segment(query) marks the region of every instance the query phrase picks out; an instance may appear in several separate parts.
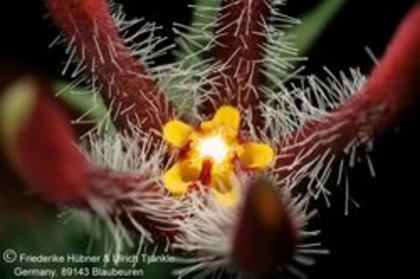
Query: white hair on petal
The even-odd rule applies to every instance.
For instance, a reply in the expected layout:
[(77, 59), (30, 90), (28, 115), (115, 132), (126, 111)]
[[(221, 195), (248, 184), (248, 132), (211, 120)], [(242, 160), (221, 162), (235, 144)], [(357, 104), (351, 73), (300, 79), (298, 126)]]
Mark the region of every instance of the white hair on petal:
[[(86, 47), (82, 45), (79, 49), (75, 46), (77, 31), (69, 40), (62, 35), (57, 36), (49, 45), (50, 48), (56, 45), (64, 45), (68, 58), (63, 67), (62, 75), (71, 77), (74, 80), (69, 85), (60, 89), (56, 96), (64, 94), (77, 95), (85, 95), (90, 98), (94, 104), (90, 110), (86, 110), (80, 117), (73, 121), (74, 124), (98, 124), (87, 133), (103, 134), (110, 130), (111, 121), (115, 120), (118, 115), (126, 113), (134, 108), (134, 105), (130, 107), (123, 107), (116, 97), (126, 94), (114, 85), (115, 76), (110, 77), (107, 88), (98, 82), (96, 70), (98, 64), (104, 63), (105, 52), (110, 57), (110, 61), (115, 67), (117, 71), (122, 71), (122, 67), (118, 63), (116, 57), (123, 46), (116, 43), (109, 38), (107, 44), (99, 44), (98, 39), (98, 30), (96, 22), (93, 22), (92, 37), (99, 58), (99, 62), (94, 60), (87, 64), (86, 57)], [(146, 75), (142, 75), (141, 78), (150, 78), (150, 76), (159, 81), (159, 75), (161, 68), (154, 65), (155, 59), (164, 55), (174, 48), (175, 44), (169, 44), (167, 38), (156, 33), (161, 27), (152, 22), (148, 22), (141, 18), (137, 19), (127, 20), (121, 5), (117, 4), (112, 1), (108, 1), (113, 16), (114, 22), (122, 38), (122, 42), (129, 50), (128, 54), (132, 56), (144, 66), (146, 71)], [(108, 113), (103, 115), (103, 119), (92, 121), (99, 108), (103, 106), (102, 98), (99, 92), (103, 92), (112, 100), (108, 106)], [(148, 100), (150, 105), (148, 108), (149, 113), (153, 118), (163, 112), (154, 107), (152, 100)], [(126, 74), (131, 76), (138, 73), (127, 72)], [(73, 29), (78, 30), (76, 23)], [(164, 110), (170, 109), (165, 106)], [(131, 30), (137, 29), (134, 33)], [(138, 125), (142, 123), (134, 123)]]
[[(234, 226), (238, 220), (238, 208), (228, 208), (218, 202), (212, 198), (207, 196), (213, 193), (206, 193), (203, 191), (199, 191), (187, 197), (184, 205), (187, 213), (183, 220), (179, 220), (177, 223), (183, 233), (176, 240), (173, 246), (176, 250), (187, 252), (187, 257), (177, 259), (180, 264), (189, 264), (185, 267), (174, 270), (174, 274), (180, 278), (191, 273), (215, 273), (220, 269), (230, 265), (230, 255), (233, 236)], [(192, 257), (190, 255), (197, 255)]]
[[(203, 190), (188, 196), (184, 204), (187, 214), (185, 219), (178, 221), (178, 225), (184, 233), (177, 238), (173, 248), (184, 251), (186, 257), (179, 257), (177, 262), (187, 266), (176, 269), (173, 274), (179, 279), (192, 274), (196, 278), (203, 278), (207, 276), (228, 273), (234, 278), (245, 278), (246, 274), (232, 268), (232, 261), (231, 257), (236, 230), (248, 190), (247, 177), (236, 177), (234, 183), (239, 190), (239, 202), (234, 208), (227, 207), (213, 199), (202, 199), (211, 194)], [(292, 196), (289, 190), (282, 188), (278, 185), (273, 185), (278, 191), (278, 198), (284, 202), (288, 212), (297, 226), (299, 233), (300, 243), (297, 248), (291, 264), (284, 268), (277, 271), (286, 272), (298, 271), (301, 266), (310, 265), (314, 263), (313, 255), (328, 254), (327, 250), (321, 248), (321, 244), (310, 239), (317, 236), (320, 232), (316, 230), (308, 230), (308, 221), (317, 214), (316, 210), (309, 209), (310, 197)], [(191, 256), (191, 254), (199, 256)]]
[(273, 91), (267, 87), (263, 89), (269, 99), (263, 106), (263, 112), (265, 116), (267, 133), (274, 139), (276, 144), (285, 145), (282, 140), (289, 138), (291, 134), (295, 132), (306, 123), (313, 121), (320, 121), (329, 115), (332, 111), (340, 106), (360, 91), (365, 85), (367, 78), (361, 74), (359, 69), (349, 69), (349, 76), (341, 71), (337, 77), (326, 68), (325, 69), (327, 75), (326, 82), (314, 75), (306, 76), (308, 77), (292, 79), (288, 85), (282, 84), (279, 85), (279, 91)]
[(306, 58), (300, 57), (294, 42), (294, 36), (288, 29), (302, 23), (297, 19), (286, 15), (280, 12), (286, 1), (282, 0), (266, 0), (270, 9), (270, 14), (267, 18), (267, 20), (261, 19), (261, 24), (264, 28), (264, 30), (266, 41), (262, 47), (264, 52), (263, 65), (260, 71), (263, 73), (267, 81), (267, 85), (271, 90), (275, 90), (291, 77), (295, 76), (295, 64), (306, 60)]
[[(266, 138), (273, 140), (273, 145), (280, 146), (283, 150), (278, 156), (288, 157), (288, 150), (301, 146), (299, 153), (294, 155), (294, 162), (285, 166), (280, 166), (274, 171), (281, 172), (293, 167), (295, 169), (285, 177), (279, 177), (279, 183), (292, 190), (305, 184), (305, 189), (315, 199), (323, 198), (328, 206), (330, 205), (329, 197), (332, 192), (326, 187), (328, 179), (333, 175), (337, 175), (337, 184), (345, 183), (345, 214), (348, 214), (348, 205), (350, 200), (355, 206), (359, 205), (349, 196), (348, 184), (345, 171), (355, 166), (356, 161), (362, 161), (360, 155), (362, 155), (372, 175), (375, 174), (372, 163), (369, 157), (369, 153), (373, 148), (372, 134), (362, 131), (343, 148), (343, 153), (348, 156), (336, 156), (330, 148), (326, 148), (324, 152), (314, 155), (318, 147), (327, 145), (337, 139), (340, 135), (340, 128), (348, 124), (345, 119), (326, 130), (321, 130), (314, 134), (304, 137), (304, 142), (293, 142), (293, 135), (300, 130), (306, 123), (315, 122), (321, 122), (329, 117), (337, 109), (358, 93), (362, 92), (367, 80), (365, 76), (361, 74), (359, 69), (350, 69), (348, 75), (341, 71), (337, 77), (326, 68), (327, 77), (325, 81), (314, 75), (291, 82), (290, 86), (282, 85), (282, 91), (277, 93), (266, 90), (270, 98), (264, 106), (264, 114), (267, 120), (266, 133), (270, 136)], [(370, 117), (377, 117), (382, 111), (380, 106), (371, 108)], [(305, 146), (305, 142), (315, 141), (309, 146)], [(305, 160), (311, 156), (310, 162)]]
[[(219, 4), (223, 1), (218, 0), (210, 6), (203, 5), (199, 6), (191, 6), (196, 9), (194, 15), (196, 19), (191, 26), (180, 24), (175, 24), (174, 30), (178, 37), (176, 41), (180, 47), (176, 54), (183, 58), (180, 62), (156, 68), (163, 71), (159, 75), (161, 85), (175, 103), (180, 105), (180, 113), (196, 120), (202, 120), (203, 116), (193, 109), (198, 107), (206, 101), (211, 101), (215, 86), (214, 75), (215, 71), (221, 73), (229, 66), (214, 59), (205, 59), (214, 47), (220, 45), (219, 38), (224, 33), (214, 34), (214, 32), (221, 23), (222, 19), (215, 17), (223, 11)], [(304, 59), (299, 57), (293, 42), (293, 36), (286, 32), (288, 28), (299, 23), (299, 20), (286, 16), (278, 11), (285, 1), (279, 0), (268, 0), (263, 3), (269, 7), (268, 21), (261, 18), (259, 23), (262, 27), (263, 33), (255, 35), (265, 36), (265, 43), (260, 46), (264, 56), (257, 61), (242, 61), (238, 66), (238, 70), (242, 63), (247, 63), (247, 67), (251, 77), (257, 67), (265, 78), (267, 85), (262, 85), (257, 88), (249, 81), (246, 85), (248, 89), (248, 94), (256, 94), (257, 90), (267, 95), (268, 91), (278, 90), (278, 86), (282, 86), (283, 82), (295, 75), (296, 73), (288, 76), (284, 73), (293, 72), (293, 64)], [(249, 20), (244, 15), (231, 24), (239, 25)], [(246, 41), (232, 54), (232, 58), (242, 48), (246, 48)], [(240, 1), (237, 0), (222, 8), (226, 9)], [(249, 112), (244, 114), (250, 117)]]

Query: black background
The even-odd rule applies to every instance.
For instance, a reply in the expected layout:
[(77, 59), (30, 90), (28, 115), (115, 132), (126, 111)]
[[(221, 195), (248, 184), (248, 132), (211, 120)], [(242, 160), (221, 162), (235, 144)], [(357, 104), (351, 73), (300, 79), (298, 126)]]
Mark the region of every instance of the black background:
[[(398, 131), (391, 131), (376, 141), (376, 147), (372, 155), (377, 175), (373, 180), (365, 167), (360, 167), (353, 171), (351, 177), (351, 194), (362, 206), (358, 209), (351, 207), (350, 216), (344, 217), (344, 197), (342, 188), (337, 188), (333, 197), (333, 207), (327, 210), (324, 204), (320, 205), (322, 216), (319, 222), (323, 231), (322, 240), (325, 246), (331, 250), (331, 255), (319, 257), (317, 266), (307, 269), (311, 278), (377, 278), (385, 276), (395, 276), (395, 278), (407, 278), (418, 277), (413, 272), (416, 267), (414, 261), (420, 258), (417, 240), (419, 235), (414, 231), (419, 221), (416, 190), (420, 185), (420, 137), (417, 133), (419, 116), (418, 110), (414, 110), (399, 127)], [(360, 66), (367, 74), (373, 64), (364, 51), (364, 46), (369, 46), (377, 56), (381, 56), (398, 23), (415, 1), (411, 0), (387, 1), (347, 1), (342, 10), (324, 33), (309, 54), (308, 71), (318, 73), (324, 65), (334, 70), (346, 69), (353, 66)], [(43, 19), (46, 12), (39, 0), (22, 0), (20, 1), (2, 1), (0, 8), (0, 58), (5, 58), (40, 69), (50, 75), (58, 77), (65, 59), (62, 49), (58, 48), (50, 50), (46, 47), (58, 32), (48, 20)], [(144, 16), (163, 25), (167, 31), (165, 35), (172, 36), (170, 29), (172, 21), (188, 22), (190, 13), (185, 0), (154, 0), (150, 1), (130, 0), (120, 0), (129, 16)], [(297, 16), (313, 6), (318, 1), (312, 0), (290, 0), (284, 12), (293, 16)]]

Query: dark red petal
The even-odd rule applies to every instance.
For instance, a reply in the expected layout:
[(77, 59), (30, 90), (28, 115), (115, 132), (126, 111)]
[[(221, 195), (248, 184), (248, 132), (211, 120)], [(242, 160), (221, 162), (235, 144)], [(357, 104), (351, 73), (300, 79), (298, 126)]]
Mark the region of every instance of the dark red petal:
[(269, 180), (263, 178), (259, 178), (252, 182), (248, 191), (247, 195), (234, 242), (233, 257), (234, 264), (244, 271), (261, 274), (271, 271), (290, 262), (294, 254), (298, 240), (297, 224), (293, 222), (292, 217), (278, 193), (272, 186)]
[[(88, 174), (90, 166), (75, 144), (76, 138), (66, 114), (53, 98), (51, 88), (33, 77), (25, 77), (12, 83), (5, 90), (5, 94), (2, 99), (2, 106), (10, 105), (7, 100), (20, 93), (20, 98), (32, 99), (31, 104), (22, 112), (11, 112), (25, 114), (21, 121), (6, 133), (5, 127), (9, 125), (7, 117), (0, 119), (3, 132), (3, 137), (5, 150), (23, 180), (46, 200), (61, 204), (80, 204), (84, 202), (88, 194)], [(25, 91), (11, 89), (18, 84), (25, 84)]]
[[(158, 221), (150, 212), (140, 210), (142, 193), (147, 193), (148, 198), (154, 193), (157, 201), (167, 196), (165, 189), (151, 179), (145, 176), (136, 176), (104, 170), (91, 166), (79, 149), (76, 145), (76, 137), (69, 120), (63, 109), (53, 97), (50, 87), (34, 77), (27, 76), (13, 82), (4, 90), (5, 94), (0, 100), (1, 110), (0, 116), (1, 136), (5, 148), (5, 152), (22, 179), (29, 186), (45, 200), (61, 205), (74, 206), (97, 212), (96, 203), (103, 204), (107, 211), (101, 213), (120, 221), (130, 229), (137, 229), (133, 222), (142, 226), (153, 233), (155, 240), (173, 239), (177, 230), (170, 226), (172, 219)], [(16, 105), (16, 100), (24, 103), (25, 105)], [(20, 117), (10, 117), (10, 113)], [(10, 110), (6, 106), (16, 108)], [(133, 195), (138, 199), (133, 199)]]
[(63, 31), (71, 45), (76, 48), (79, 59), (83, 59), (88, 71), (92, 74), (103, 97), (115, 116), (121, 129), (129, 130), (130, 123), (141, 124), (144, 132), (151, 132), (156, 135), (160, 132), (162, 125), (168, 121), (173, 115), (173, 109), (164, 93), (159, 88), (157, 84), (148, 74), (143, 66), (133, 56), (120, 37), (108, 7), (108, 1), (104, 0), (45, 0), (46, 5), (55, 22)]
[(138, 231), (137, 225), (140, 225), (151, 233), (154, 240), (161, 244), (166, 244), (168, 240), (173, 241), (178, 231), (174, 223), (174, 219), (180, 217), (174, 215), (173, 206), (170, 202), (161, 205), (159, 212), (153, 212), (145, 205), (146, 201), (142, 199), (142, 193), (147, 193), (147, 198), (150, 202), (150, 197), (154, 195), (152, 207), (167, 197), (167, 192), (162, 186), (146, 175), (135, 175), (104, 170), (97, 169), (92, 172), (90, 179), (90, 184), (92, 196), (98, 199), (105, 204), (110, 210), (108, 213), (112, 218), (117, 219), (128, 229)]
[(211, 115), (216, 109), (222, 105), (232, 105), (252, 112), (253, 123), (258, 126), (261, 126), (261, 111), (259, 106), (261, 102), (261, 93), (259, 87), (263, 81), (263, 76), (260, 71), (263, 52), (262, 46), (265, 42), (263, 19), (267, 17), (269, 13), (269, 7), (266, 0), (244, 0), (234, 1), (224, 0), (221, 8), (215, 33), (217, 41), (212, 53), (217, 62), (224, 66), (220, 69), (215, 71), (212, 82), (212, 86), (208, 89), (210, 100), (204, 104), (202, 109), (204, 113)]
[[(52, 88), (37, 76), (28, 74), (27, 70), (17, 67), (16, 71), (6, 79), (0, 80), (0, 139), (3, 146), (0, 155), (4, 153), (27, 186), (37, 193), (45, 200), (59, 205), (76, 206), (97, 213), (96, 203), (103, 204), (107, 211), (103, 213), (125, 225), (128, 229), (137, 230), (133, 222), (142, 226), (151, 232), (154, 239), (164, 243), (169, 239), (173, 240), (177, 232), (173, 223), (175, 217), (170, 203), (165, 210), (165, 203), (159, 208), (168, 212), (168, 219), (158, 218), (152, 213), (145, 210), (140, 210), (143, 193), (149, 198), (152, 194), (156, 197), (153, 203), (167, 197), (167, 193), (163, 187), (145, 175), (131, 175), (100, 169), (89, 164), (76, 145), (77, 138), (64, 109), (53, 96)], [(0, 176), (5, 179), (6, 184), (10, 178), (3, 176), (3, 169), (0, 169)]]
[(320, 156), (328, 151), (335, 155), (342, 155), (345, 147), (355, 140), (363, 141), (364, 138), (374, 136), (395, 125), (398, 121), (417, 100), (420, 96), (420, 4), (417, 4), (406, 17), (397, 31), (384, 56), (370, 78), (365, 88), (346, 103), (335, 111), (328, 117), (322, 121), (309, 123), (291, 138), (292, 145), (284, 147), (280, 146), (281, 153), (276, 163), (277, 167), (282, 169), (279, 174), (284, 177)]

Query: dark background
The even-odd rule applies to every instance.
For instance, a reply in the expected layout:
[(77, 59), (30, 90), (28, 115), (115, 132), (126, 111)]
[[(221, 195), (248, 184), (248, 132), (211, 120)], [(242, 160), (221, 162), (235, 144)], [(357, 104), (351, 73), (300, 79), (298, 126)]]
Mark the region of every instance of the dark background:
[[(418, 109), (407, 115), (397, 131), (391, 131), (376, 141), (376, 147), (372, 157), (377, 174), (375, 179), (370, 178), (367, 168), (362, 166), (353, 171), (350, 176), (352, 196), (361, 204), (361, 208), (351, 207), (350, 216), (344, 217), (344, 201), (343, 188), (339, 188), (333, 196), (333, 207), (327, 210), (324, 205), (320, 205), (322, 216), (319, 222), (323, 231), (322, 241), (331, 251), (331, 255), (319, 257), (316, 267), (306, 269), (311, 278), (374, 278), (393, 276), (397, 278), (416, 277), (414, 261), (419, 259), (418, 234), (414, 232), (419, 220), (416, 191), (420, 184), (420, 137), (417, 133), (419, 117)], [(381, 56), (398, 23), (415, 1), (411, 0), (387, 1), (349, 0), (309, 53), (308, 71), (318, 73), (324, 64), (333, 70), (345, 69), (359, 65), (367, 74), (371, 68), (372, 62), (365, 52), (364, 47), (369, 46), (377, 56)], [(44, 16), (46, 12), (40, 0), (22, 0), (20, 1), (2, 1), (0, 8), (0, 62), (6, 58), (41, 70), (52, 76), (58, 77), (66, 58), (60, 47), (50, 50), (46, 48), (58, 32)], [(143, 16), (164, 25), (167, 35), (171, 38), (170, 28), (173, 21), (188, 22), (190, 14), (186, 0), (154, 0), (150, 1), (128, 0), (119, 0), (118, 3), (123, 3), (129, 16)], [(284, 12), (296, 17), (310, 8), (318, 1), (312, 0), (290, 0)]]

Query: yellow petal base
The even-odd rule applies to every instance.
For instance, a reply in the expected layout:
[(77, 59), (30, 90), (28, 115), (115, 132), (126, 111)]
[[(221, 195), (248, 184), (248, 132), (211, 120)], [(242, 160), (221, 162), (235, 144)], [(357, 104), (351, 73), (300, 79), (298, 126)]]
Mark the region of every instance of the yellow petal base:
[(249, 170), (263, 170), (271, 165), (275, 156), (275, 152), (269, 145), (258, 143), (240, 143), (238, 138), (241, 119), (239, 110), (230, 106), (222, 106), (215, 114), (211, 120), (202, 122), (197, 129), (179, 120), (172, 120), (163, 127), (163, 134), (164, 140), (176, 149), (184, 149), (183, 157), (164, 174), (163, 181), (164, 185), (169, 192), (176, 196), (181, 196), (186, 193), (189, 186), (198, 182), (210, 187), (215, 198), (222, 204), (229, 206), (237, 204), (240, 190), (236, 184), (231, 181), (235, 168), (235, 161), (237, 157), (242, 168)]

